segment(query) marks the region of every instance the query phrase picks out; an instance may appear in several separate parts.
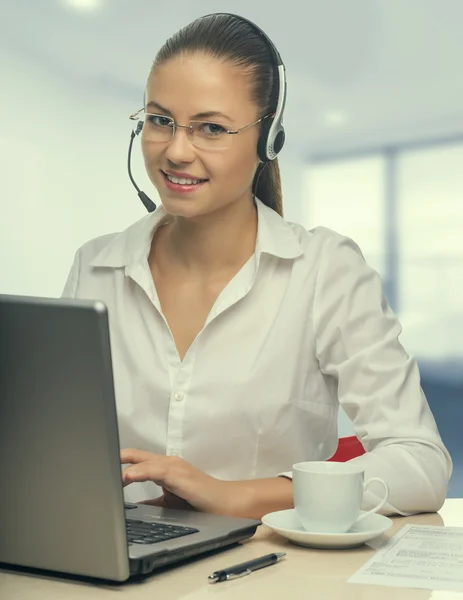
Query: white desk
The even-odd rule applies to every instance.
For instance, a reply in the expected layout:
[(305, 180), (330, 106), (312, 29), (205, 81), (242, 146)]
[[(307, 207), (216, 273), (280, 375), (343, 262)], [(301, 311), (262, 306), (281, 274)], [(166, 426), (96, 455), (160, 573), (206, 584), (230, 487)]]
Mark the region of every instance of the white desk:
[[(103, 586), (41, 576), (36, 576), (0, 571), (0, 600), (108, 600), (118, 598), (125, 600), (185, 600), (220, 599), (259, 600), (264, 599), (353, 600), (440, 600), (463, 599), (463, 594), (446, 592), (352, 584), (348, 584), (347, 580), (375, 551), (367, 545), (356, 549), (337, 551), (325, 551), (302, 548), (291, 544), (262, 525), (253, 538), (241, 546), (205, 559), (201, 559), (187, 565), (174, 568), (136, 583), (127, 583), (120, 586)], [(237, 580), (215, 584), (208, 584), (207, 576), (215, 570), (275, 551), (284, 551), (288, 554), (284, 561)], [(448, 499), (439, 513), (394, 519), (394, 527), (387, 535), (391, 535), (405, 523), (454, 526), (463, 526), (463, 499)]]

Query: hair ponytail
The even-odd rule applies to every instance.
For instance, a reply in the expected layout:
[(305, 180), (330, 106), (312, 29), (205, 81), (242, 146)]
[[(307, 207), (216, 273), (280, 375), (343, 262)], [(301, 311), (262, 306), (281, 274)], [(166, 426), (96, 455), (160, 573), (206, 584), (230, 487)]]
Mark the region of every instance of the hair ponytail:
[(253, 188), (254, 195), (263, 203), (283, 217), (283, 211), (282, 192), (281, 179), (278, 158), (273, 159), (275, 160), (259, 165), (254, 179)]

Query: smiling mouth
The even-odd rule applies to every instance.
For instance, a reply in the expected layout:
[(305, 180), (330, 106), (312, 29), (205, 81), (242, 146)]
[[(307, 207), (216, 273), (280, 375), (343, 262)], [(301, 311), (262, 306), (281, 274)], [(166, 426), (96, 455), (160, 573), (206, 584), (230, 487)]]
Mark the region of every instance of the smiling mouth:
[(209, 181), (206, 179), (198, 179), (178, 177), (168, 174), (163, 171), (161, 171), (166, 179), (170, 181), (172, 183), (179, 185), (195, 185)]

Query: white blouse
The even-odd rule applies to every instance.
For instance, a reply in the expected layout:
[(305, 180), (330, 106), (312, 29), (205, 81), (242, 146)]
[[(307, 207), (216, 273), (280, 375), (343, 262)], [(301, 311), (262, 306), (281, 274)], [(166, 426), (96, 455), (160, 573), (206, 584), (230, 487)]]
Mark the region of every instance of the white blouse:
[[(201, 331), (181, 362), (170, 330), (162, 312), (147, 259), (154, 231), (167, 216), (162, 206), (124, 231), (93, 239), (77, 251), (63, 296), (102, 300), (108, 307), (121, 447), (134, 447), (155, 453), (179, 456), (210, 475), (227, 480), (265, 478), (290, 473), (294, 462), (327, 459), (336, 451), (338, 408), (341, 403), (367, 453), (353, 460), (365, 468), (366, 475), (384, 478), (391, 491), (384, 513), (406, 513), (438, 510), (445, 498), (452, 465), (422, 391), (417, 365), (397, 340), (402, 328), (384, 299), (379, 275), (366, 263), (357, 245), (350, 239), (321, 226), (308, 232), (299, 225), (289, 223), (258, 200), (258, 232), (255, 253), (219, 295)], [(159, 496), (161, 491), (151, 482), (126, 487), (126, 500), (136, 501)], [(382, 490), (373, 484), (365, 496), (364, 509), (376, 504)]]

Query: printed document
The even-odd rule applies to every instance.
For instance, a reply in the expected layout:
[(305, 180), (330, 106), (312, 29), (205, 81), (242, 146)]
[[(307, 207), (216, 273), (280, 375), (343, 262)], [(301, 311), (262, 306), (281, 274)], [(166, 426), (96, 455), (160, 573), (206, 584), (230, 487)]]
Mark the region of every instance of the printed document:
[(388, 586), (408, 587), (463, 592), (463, 527), (449, 527), (406, 525), (376, 552), (374, 556), (349, 579), (350, 583), (372, 584)]

